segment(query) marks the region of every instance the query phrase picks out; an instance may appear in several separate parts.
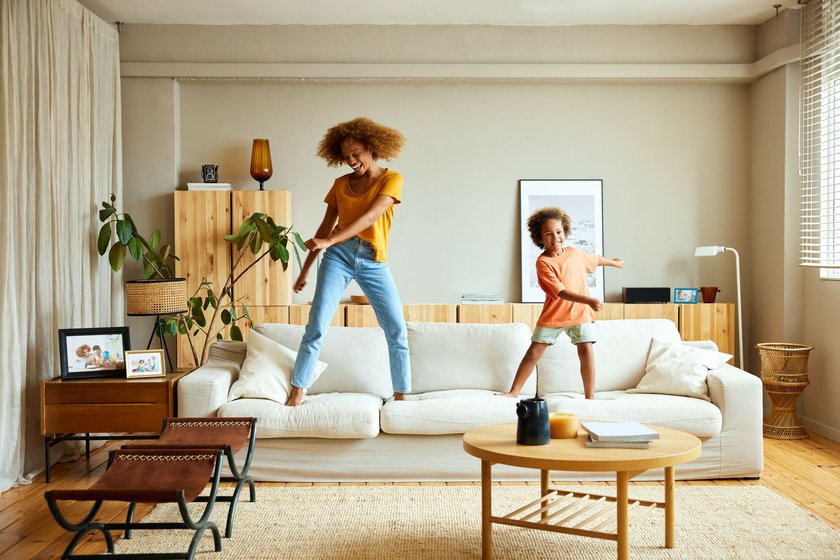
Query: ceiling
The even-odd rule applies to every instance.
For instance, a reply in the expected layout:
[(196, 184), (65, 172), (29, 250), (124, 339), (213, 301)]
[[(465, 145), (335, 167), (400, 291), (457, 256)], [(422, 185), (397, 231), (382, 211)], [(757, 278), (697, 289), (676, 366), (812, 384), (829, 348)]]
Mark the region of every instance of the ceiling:
[(535, 26), (597, 25), (658, 25), (671, 24), (694, 25), (750, 25), (762, 23), (777, 13), (774, 4), (781, 4), (781, 10), (798, 5), (798, 0), (77, 0), (106, 21), (133, 24), (190, 24), (213, 25), (254, 24), (318, 25), (351, 24), (408, 25), (415, 24), (440, 25), (465, 25), (469, 24)]

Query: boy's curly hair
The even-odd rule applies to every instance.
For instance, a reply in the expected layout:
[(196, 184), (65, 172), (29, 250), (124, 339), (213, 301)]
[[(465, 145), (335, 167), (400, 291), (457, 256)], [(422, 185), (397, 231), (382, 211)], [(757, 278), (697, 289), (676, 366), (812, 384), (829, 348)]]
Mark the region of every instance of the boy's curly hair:
[(340, 123), (328, 129), (318, 146), (317, 155), (327, 161), (328, 166), (335, 167), (341, 166), (343, 162), (343, 155), (341, 149), (342, 142), (347, 138), (352, 138), (364, 144), (371, 150), (374, 160), (381, 159), (389, 160), (398, 156), (405, 142), (405, 137), (396, 130), (379, 124), (367, 118), (361, 117), (346, 122)]
[(545, 223), (550, 220), (559, 220), (562, 225), (564, 233), (567, 238), (571, 235), (571, 227), (572, 221), (570, 216), (565, 210), (555, 207), (545, 207), (534, 212), (527, 220), (527, 225), (531, 239), (535, 245), (541, 249), (545, 248), (542, 242), (542, 228)]

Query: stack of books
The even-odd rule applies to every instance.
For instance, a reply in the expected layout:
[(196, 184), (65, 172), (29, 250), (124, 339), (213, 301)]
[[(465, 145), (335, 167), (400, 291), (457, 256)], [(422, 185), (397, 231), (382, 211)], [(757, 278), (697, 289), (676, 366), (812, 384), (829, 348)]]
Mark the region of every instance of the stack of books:
[(498, 294), (486, 294), (469, 293), (461, 295), (461, 304), (499, 304), (504, 303), (504, 299), (502, 295)]
[(228, 183), (193, 183), (187, 182), (187, 190), (192, 191), (232, 191), (232, 184)]
[(585, 443), (587, 447), (628, 448), (646, 449), (650, 447), (650, 442), (660, 438), (659, 433), (638, 422), (603, 422), (583, 421), (581, 426), (589, 435)]

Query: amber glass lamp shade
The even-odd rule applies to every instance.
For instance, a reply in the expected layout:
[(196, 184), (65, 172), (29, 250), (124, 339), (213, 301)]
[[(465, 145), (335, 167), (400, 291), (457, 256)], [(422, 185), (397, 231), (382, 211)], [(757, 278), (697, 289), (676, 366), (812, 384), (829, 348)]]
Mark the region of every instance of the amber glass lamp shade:
[(272, 164), (268, 139), (254, 139), (252, 149), (250, 171), (252, 177), (260, 183), (260, 190), (263, 190), (263, 185), (272, 175)]

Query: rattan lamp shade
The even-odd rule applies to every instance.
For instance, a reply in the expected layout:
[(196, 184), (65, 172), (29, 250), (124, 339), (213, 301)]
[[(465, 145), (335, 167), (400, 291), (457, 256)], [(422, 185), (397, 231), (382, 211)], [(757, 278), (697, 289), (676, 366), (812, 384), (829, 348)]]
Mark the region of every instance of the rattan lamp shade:
[(166, 315), (186, 312), (187, 294), (186, 278), (167, 278), (165, 279), (141, 280), (128, 281), (125, 286), (127, 302), (127, 314), (132, 316), (137, 315)]

